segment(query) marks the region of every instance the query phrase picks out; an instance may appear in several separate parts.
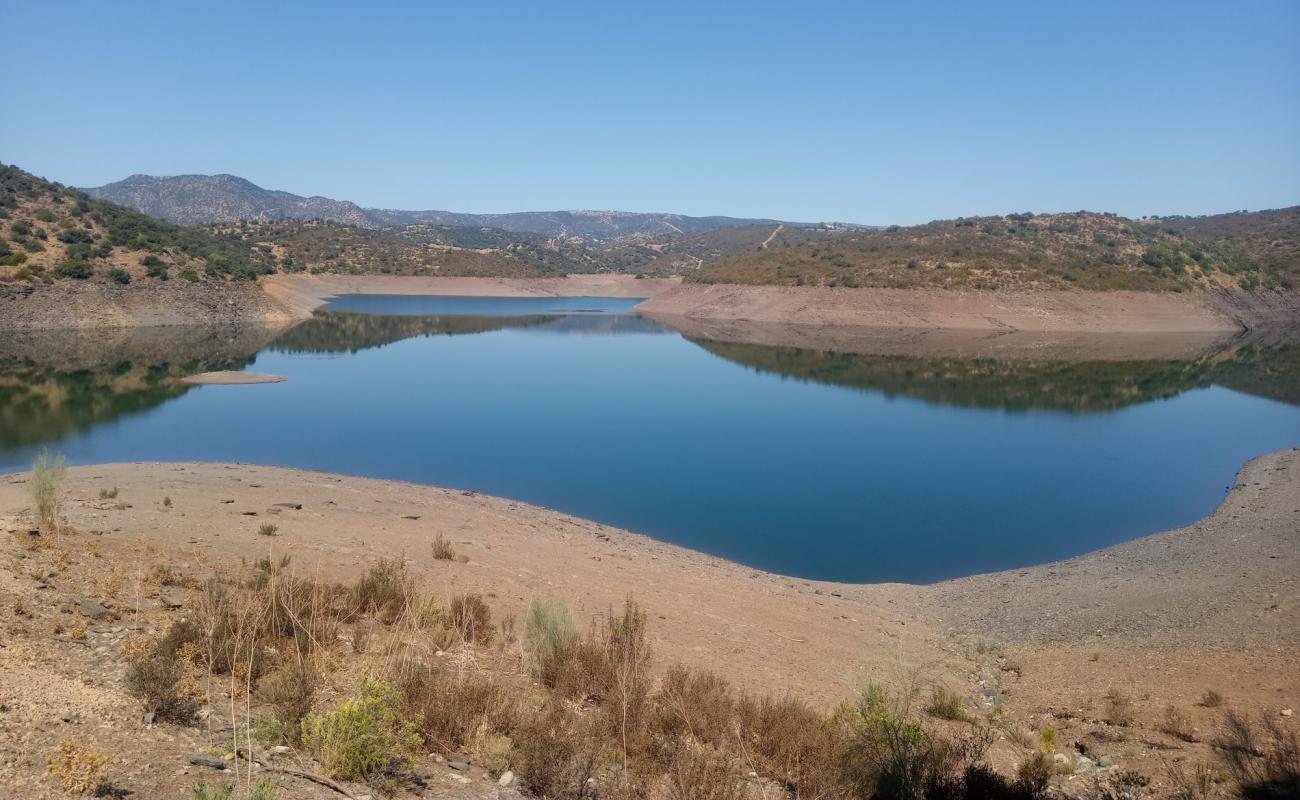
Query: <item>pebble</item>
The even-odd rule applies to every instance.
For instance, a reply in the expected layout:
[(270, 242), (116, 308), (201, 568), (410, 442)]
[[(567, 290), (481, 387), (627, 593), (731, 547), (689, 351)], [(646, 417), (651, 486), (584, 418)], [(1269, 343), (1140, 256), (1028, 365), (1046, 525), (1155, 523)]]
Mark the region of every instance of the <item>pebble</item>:
[(509, 786), (514, 781), (514, 772), (508, 770), (502, 774), (497, 781), (500, 786), (505, 787)]
[(1289, 708), (1281, 710), (1280, 714), (1284, 717), (1290, 717), (1294, 714), (1293, 709)]

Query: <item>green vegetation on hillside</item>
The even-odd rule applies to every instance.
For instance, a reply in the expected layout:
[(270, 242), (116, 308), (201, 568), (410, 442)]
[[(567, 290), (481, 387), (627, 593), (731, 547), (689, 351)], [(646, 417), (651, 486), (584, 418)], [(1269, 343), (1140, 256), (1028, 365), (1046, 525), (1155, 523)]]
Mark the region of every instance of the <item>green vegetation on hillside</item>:
[(0, 272), (0, 278), (48, 282), (61, 278), (84, 280), (99, 277), (124, 286), (137, 278), (167, 280), (172, 267), (211, 279), (249, 279), (274, 270), (272, 260), (236, 237), (214, 235), (202, 229), (177, 226), (106, 201), (93, 199), (83, 192), (37, 178), (13, 166), (0, 164), (0, 267), (12, 268)]
[(831, 240), (769, 246), (738, 254), (703, 268), (690, 278), (698, 282), (859, 287), (935, 287), (993, 289), (1061, 288), (1161, 290), (1181, 291), (1218, 286), (1292, 288), (1300, 276), (1300, 207), (1277, 211), (1191, 219), (1137, 220), (1086, 212), (1041, 215), (1025, 214), (939, 221), (917, 226), (854, 232)]
[[(316, 219), (276, 219), (187, 227), (162, 222), (135, 211), (35, 177), (11, 166), (0, 165), (0, 279), (43, 281), (99, 278), (123, 287), (139, 280), (249, 278), (276, 271), (321, 273), (525, 277), (604, 272), (686, 276), (697, 282), (846, 287), (1145, 290), (1170, 291), (1222, 288), (1293, 288), (1300, 277), (1300, 207), (1264, 212), (1135, 220), (1089, 212), (1037, 215), (1029, 213), (939, 221), (917, 226), (879, 229), (766, 223), (699, 219), (696, 226), (670, 232), (663, 221), (626, 235), (586, 236), (564, 232), (538, 233), (481, 226), (416, 222), (386, 228), (364, 227)], [(581, 218), (623, 220), (620, 215)]]
[(1179, 360), (1104, 360), (1081, 362), (1021, 359), (938, 357), (920, 358), (909, 356), (848, 353), (717, 341), (692, 338), (693, 343), (720, 357), (765, 372), (825, 384), (875, 391), (947, 405), (1010, 410), (1055, 410), (1075, 412), (1102, 412), (1175, 396), (1189, 390), (1217, 384), (1243, 392), (1300, 406), (1300, 345), (1293, 342), (1242, 345), (1198, 357)]

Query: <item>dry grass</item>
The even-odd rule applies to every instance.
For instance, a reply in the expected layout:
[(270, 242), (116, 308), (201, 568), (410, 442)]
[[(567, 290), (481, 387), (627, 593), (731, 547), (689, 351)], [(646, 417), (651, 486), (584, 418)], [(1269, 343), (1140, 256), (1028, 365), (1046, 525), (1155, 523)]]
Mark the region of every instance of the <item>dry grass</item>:
[(64, 791), (74, 794), (83, 795), (95, 793), (105, 785), (106, 767), (110, 758), (108, 753), (73, 739), (66, 738), (61, 741), (57, 750), (51, 753), (48, 759), (48, 769), (51, 774), (58, 778)]
[(1204, 691), (1200, 699), (1199, 704), (1206, 708), (1220, 708), (1225, 702), (1225, 698), (1217, 691), (1212, 689)]
[(1126, 694), (1119, 690), (1112, 688), (1106, 695), (1106, 707), (1105, 720), (1108, 724), (1119, 727), (1129, 727), (1133, 725), (1134, 719), (1131, 701)]
[(442, 533), (436, 535), (431, 547), (432, 555), (434, 560), (452, 561), (456, 559), (456, 553), (451, 543)]
[(1189, 743), (1197, 741), (1190, 718), (1186, 711), (1178, 706), (1172, 704), (1166, 707), (1163, 723), (1160, 730), (1170, 736)]
[(259, 535), (268, 537), (275, 536), (278, 532), (278, 526), (269, 522), (267, 523), (262, 523), (259, 527), (257, 531)]
[(30, 481), (30, 485), (38, 527), (45, 533), (57, 533), (60, 528), (62, 504), (61, 489), (66, 470), (66, 459), (61, 455), (52, 454), (47, 450), (42, 450), (34, 460)]
[(449, 614), (451, 625), (466, 642), (481, 642), (491, 637), (492, 631), (490, 609), (480, 595), (471, 593), (453, 596), (449, 605)]

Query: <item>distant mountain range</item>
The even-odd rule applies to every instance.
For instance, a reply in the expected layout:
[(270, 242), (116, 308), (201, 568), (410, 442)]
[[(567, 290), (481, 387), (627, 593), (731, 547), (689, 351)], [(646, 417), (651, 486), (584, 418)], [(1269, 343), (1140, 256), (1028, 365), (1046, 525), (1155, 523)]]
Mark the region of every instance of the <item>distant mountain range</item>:
[(776, 220), (735, 218), (722, 216), (694, 217), (676, 214), (586, 210), (473, 214), (431, 210), (422, 211), (364, 208), (354, 203), (316, 196), (305, 197), (286, 192), (265, 189), (234, 175), (187, 175), (159, 177), (139, 174), (103, 186), (85, 189), (91, 196), (131, 207), (149, 215), (180, 224), (202, 224), (254, 220), (317, 219), (368, 228), (426, 225), (466, 227), (488, 227), (512, 232), (548, 235), (566, 235), (601, 241), (636, 236), (662, 237), (758, 224), (777, 224)]

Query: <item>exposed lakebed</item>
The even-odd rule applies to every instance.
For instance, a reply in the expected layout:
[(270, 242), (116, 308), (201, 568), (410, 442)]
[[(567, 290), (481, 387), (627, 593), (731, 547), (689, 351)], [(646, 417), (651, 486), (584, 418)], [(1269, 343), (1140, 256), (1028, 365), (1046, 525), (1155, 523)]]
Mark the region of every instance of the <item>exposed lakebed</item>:
[[(1049, 561), (1186, 523), (1213, 510), (1245, 460), (1265, 452), (1300, 444), (1300, 349), (1291, 341), (1241, 341), (1160, 357), (1082, 358), (963, 354), (874, 352), (867, 332), (851, 353), (691, 336), (633, 312), (635, 298), (491, 298), (352, 295), (337, 299), (310, 320), (275, 336), (167, 330), (101, 349), (62, 345), (55, 334), (0, 357), (0, 469), (24, 469), (41, 446), (59, 449), (75, 463), (165, 459), (250, 461), (461, 487), (549, 506), (766, 569), (803, 577), (853, 581), (923, 581)], [(185, 386), (185, 375), (252, 367), (287, 380), (260, 386)]]

